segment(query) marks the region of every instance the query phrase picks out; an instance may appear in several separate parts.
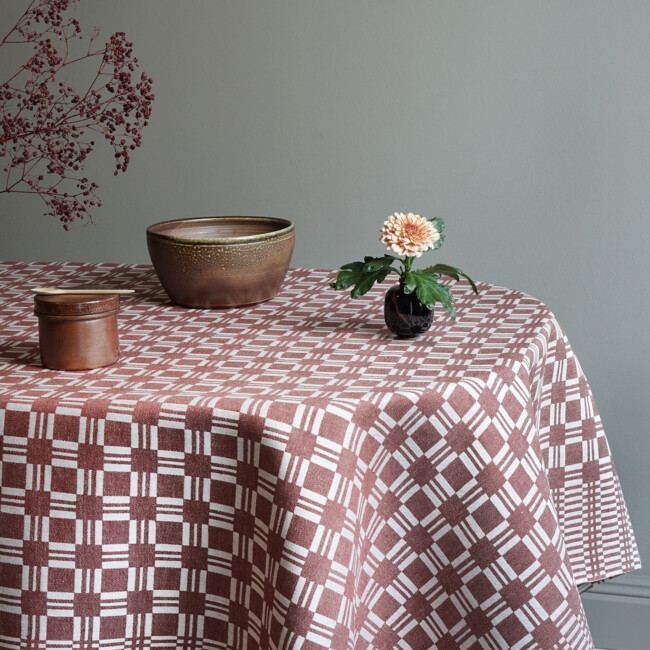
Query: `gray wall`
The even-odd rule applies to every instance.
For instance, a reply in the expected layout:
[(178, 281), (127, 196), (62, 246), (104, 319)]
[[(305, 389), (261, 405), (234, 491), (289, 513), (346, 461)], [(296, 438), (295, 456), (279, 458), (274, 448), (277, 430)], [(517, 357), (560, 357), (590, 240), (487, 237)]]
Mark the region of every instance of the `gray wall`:
[[(564, 326), (596, 394), (644, 558), (650, 565), (649, 432), (648, 419), (650, 294), (648, 290), (650, 229), (650, 4), (645, 0), (533, 0), (412, 0), (287, 0), (261, 1), (83, 0), (77, 13), (88, 33), (97, 22), (105, 35), (123, 29), (132, 41), (144, 69), (153, 77), (156, 96), (151, 124), (127, 174), (114, 179), (110, 151), (98, 149), (88, 170), (98, 179), (105, 206), (95, 214), (95, 224), (67, 232), (43, 216), (38, 198), (1, 195), (0, 259), (148, 262), (143, 230), (151, 222), (177, 217), (217, 214), (263, 214), (293, 218), (299, 234), (293, 265), (334, 268), (363, 254), (383, 252), (376, 235), (383, 219), (395, 210), (445, 218), (448, 239), (434, 259), (460, 265), (477, 279), (520, 289), (547, 302)], [(6, 25), (24, 3), (0, 0), (1, 24)], [(14, 62), (7, 53), (0, 60), (0, 79), (6, 78)]]

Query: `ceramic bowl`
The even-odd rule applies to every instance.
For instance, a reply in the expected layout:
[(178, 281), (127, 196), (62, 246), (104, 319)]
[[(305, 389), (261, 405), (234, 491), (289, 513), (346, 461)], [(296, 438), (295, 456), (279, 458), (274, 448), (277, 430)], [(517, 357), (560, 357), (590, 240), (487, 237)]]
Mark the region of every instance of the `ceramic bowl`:
[(152, 224), (146, 231), (148, 249), (152, 263), (160, 281), (172, 301), (180, 305), (198, 308), (224, 308), (251, 305), (272, 299), (278, 292), (288, 269), (295, 242), (295, 228), (291, 221), (279, 218), (247, 216), (220, 216), (174, 220)]

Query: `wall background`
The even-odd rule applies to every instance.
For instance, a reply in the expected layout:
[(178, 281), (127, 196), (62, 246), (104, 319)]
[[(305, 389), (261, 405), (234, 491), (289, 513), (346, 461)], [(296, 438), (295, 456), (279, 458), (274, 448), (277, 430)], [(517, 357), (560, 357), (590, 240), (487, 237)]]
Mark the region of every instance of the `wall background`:
[[(76, 14), (88, 36), (97, 23), (104, 35), (125, 30), (144, 69), (153, 77), (156, 96), (151, 123), (127, 173), (114, 178), (110, 149), (98, 147), (86, 171), (99, 185), (104, 207), (95, 212), (95, 224), (67, 232), (44, 215), (38, 197), (1, 195), (0, 259), (148, 262), (144, 233), (148, 223), (183, 216), (258, 214), (290, 217), (298, 226), (294, 266), (334, 268), (363, 254), (383, 253), (377, 237), (381, 222), (395, 210), (445, 218), (447, 241), (429, 260), (458, 264), (476, 279), (520, 289), (546, 302), (561, 321), (589, 378), (605, 424), (646, 568), (639, 575), (650, 580), (649, 388), (650, 256), (650, 4), (645, 0), (545, 0), (463, 0), (273, 0), (195, 0), (190, 4), (167, 0), (83, 0)], [(2, 35), (27, 3), (0, 0)], [(0, 52), (0, 81), (4, 81), (24, 58), (4, 47)]]

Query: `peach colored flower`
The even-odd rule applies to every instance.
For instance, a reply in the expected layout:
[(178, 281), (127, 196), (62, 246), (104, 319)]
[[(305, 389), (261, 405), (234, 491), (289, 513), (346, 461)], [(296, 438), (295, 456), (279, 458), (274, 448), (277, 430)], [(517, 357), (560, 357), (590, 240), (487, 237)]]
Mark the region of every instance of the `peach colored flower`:
[(440, 237), (440, 234), (433, 224), (422, 216), (411, 213), (406, 214), (400, 213), (394, 213), (384, 224), (380, 231), (382, 233), (381, 242), (387, 245), (388, 249), (400, 255), (419, 258), (423, 252), (433, 247)]

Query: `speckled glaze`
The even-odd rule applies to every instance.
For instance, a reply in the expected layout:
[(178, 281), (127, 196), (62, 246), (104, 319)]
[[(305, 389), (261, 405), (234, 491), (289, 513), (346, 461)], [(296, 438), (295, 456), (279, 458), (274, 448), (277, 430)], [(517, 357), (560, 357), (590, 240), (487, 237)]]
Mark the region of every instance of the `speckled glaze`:
[(197, 308), (217, 308), (240, 307), (270, 300), (276, 295), (287, 272), (295, 242), (295, 228), (291, 221), (279, 218), (247, 216), (220, 216), (175, 220), (152, 224), (147, 230), (147, 244), (152, 263), (160, 281), (172, 301), (180, 305)]

